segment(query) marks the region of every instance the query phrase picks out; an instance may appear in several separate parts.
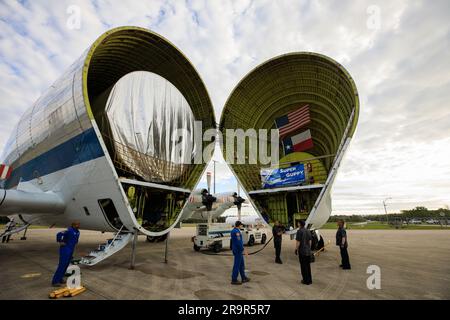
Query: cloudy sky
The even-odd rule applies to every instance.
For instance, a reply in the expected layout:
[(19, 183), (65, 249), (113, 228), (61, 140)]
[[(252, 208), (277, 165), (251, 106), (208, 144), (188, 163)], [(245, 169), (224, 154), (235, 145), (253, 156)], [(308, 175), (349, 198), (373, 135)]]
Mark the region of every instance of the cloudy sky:
[[(292, 1), (247, 0), (225, 1), (158, 1), (99, 1), (56, 0), (50, 1), (20, 1), (0, 0), (0, 112), (0, 147), (2, 148), (19, 117), (100, 34), (114, 26), (135, 25), (151, 29), (169, 39), (188, 56), (203, 78), (211, 96), (218, 120), (226, 99), (239, 80), (255, 66), (276, 55), (294, 51), (315, 51), (332, 57), (344, 65), (353, 77), (360, 93), (361, 113), (357, 132), (347, 154), (334, 188), (334, 213), (382, 213), (382, 199), (390, 196), (388, 211), (396, 211), (421, 205), (436, 209), (450, 204), (450, 1)], [(235, 190), (236, 182), (218, 153), (217, 156), (217, 191)]]

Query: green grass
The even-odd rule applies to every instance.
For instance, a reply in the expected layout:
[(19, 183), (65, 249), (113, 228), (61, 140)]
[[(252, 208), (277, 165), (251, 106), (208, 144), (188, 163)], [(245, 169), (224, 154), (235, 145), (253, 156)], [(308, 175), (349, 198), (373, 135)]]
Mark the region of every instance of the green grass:
[[(375, 222), (370, 222), (364, 225), (360, 225), (350, 222), (346, 223), (346, 228), (350, 230), (397, 230), (394, 226), (374, 221)], [(404, 226), (398, 230), (450, 230), (450, 226), (446, 228), (446, 226), (442, 227), (439, 225), (410, 225), (408, 226)], [(319, 229), (336, 229), (337, 227), (336, 222), (328, 222)], [(49, 227), (44, 226), (40, 226), (32, 225), (28, 229), (45, 229)], [(197, 225), (194, 223), (182, 223), (182, 227), (194, 227)], [(4, 224), (0, 224), (0, 230), (3, 230), (5, 226)]]
[(182, 227), (196, 227), (196, 224), (194, 223), (182, 223), (182, 225), (181, 223)]
[[(442, 227), (439, 225), (414, 225), (404, 226), (401, 228), (397, 229), (393, 226), (388, 224), (375, 221), (363, 225), (351, 222), (346, 223), (346, 228), (350, 230), (450, 230), (450, 227)], [(319, 229), (337, 229), (337, 226), (335, 222), (328, 222)], [(197, 225), (193, 223), (182, 223), (182, 227), (194, 227)]]
[[(439, 225), (403, 225), (403, 227), (397, 229), (393, 226), (388, 224), (374, 221), (375, 222), (369, 222), (366, 224), (357, 224), (350, 222), (346, 223), (346, 228), (350, 230), (408, 230), (450, 230), (450, 227), (445, 227), (447, 226), (442, 227)], [(328, 222), (320, 229), (336, 229), (337, 227), (335, 222)]]
[[(45, 226), (32, 225), (28, 228), (31, 229), (46, 229), (49, 227)], [(5, 228), (5, 224), (0, 224), (0, 230), (3, 230)]]

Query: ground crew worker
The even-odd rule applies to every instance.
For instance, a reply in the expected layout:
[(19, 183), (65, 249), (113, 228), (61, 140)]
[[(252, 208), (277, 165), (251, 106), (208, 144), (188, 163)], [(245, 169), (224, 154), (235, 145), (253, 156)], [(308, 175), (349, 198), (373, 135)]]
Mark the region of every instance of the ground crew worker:
[(341, 264), (340, 267), (345, 270), (350, 270), (351, 268), (348, 252), (348, 240), (346, 232), (346, 229), (344, 228), (345, 224), (344, 220), (340, 219), (337, 223), (338, 229), (336, 235), (336, 245), (340, 247), (341, 260)]
[(282, 264), (281, 258), (280, 258), (282, 242), (282, 235), (284, 231), (283, 225), (282, 227), (279, 222), (280, 221), (276, 221), (275, 220), (274, 225), (272, 230), (274, 243), (276, 259), (275, 257), (275, 263)]
[[(16, 221), (15, 223), (14, 218), (10, 218), (12, 219), (5, 225), (5, 233), (10, 231), (13, 230), (16, 225)], [(7, 235), (9, 236), (3, 236), (2, 239), (2, 243), (6, 242), (7, 244), (10, 240), (11, 235)]]
[(300, 264), (302, 277), (304, 279), (300, 282), (307, 285), (312, 284), (312, 279), (310, 263), (311, 263), (311, 254), (312, 237), (311, 233), (305, 226), (305, 221), (301, 219), (300, 223), (300, 227), (296, 235), (296, 247), (295, 254), (298, 255)]
[(70, 263), (72, 259), (73, 254), (75, 247), (78, 242), (80, 233), (79, 230), (80, 224), (78, 221), (74, 221), (66, 231), (57, 233), (57, 241), (60, 245), (59, 254), (59, 264), (57, 269), (53, 277), (52, 284), (54, 286), (60, 286), (63, 282), (63, 278)]
[[(243, 283), (250, 281), (250, 280), (245, 274), (245, 267), (243, 254), (246, 254), (243, 244), (242, 234), (240, 228), (242, 225), (241, 221), (236, 221), (235, 226), (231, 232), (231, 238), (232, 250), (234, 257), (234, 263), (232, 273), (232, 278), (231, 285), (240, 285)], [(237, 281), (238, 275), (240, 274), (242, 282)]]

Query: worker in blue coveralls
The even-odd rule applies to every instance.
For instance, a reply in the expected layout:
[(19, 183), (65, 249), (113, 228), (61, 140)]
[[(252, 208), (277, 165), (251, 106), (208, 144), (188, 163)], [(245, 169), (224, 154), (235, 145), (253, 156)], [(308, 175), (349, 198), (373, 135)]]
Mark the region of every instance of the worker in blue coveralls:
[[(232, 273), (232, 278), (231, 285), (240, 285), (243, 283), (251, 281), (245, 274), (245, 267), (243, 254), (247, 254), (244, 249), (242, 235), (240, 228), (242, 225), (241, 221), (236, 221), (235, 226), (231, 232), (231, 236), (232, 250), (234, 257), (234, 263)], [(240, 274), (242, 282), (237, 281), (238, 274)]]
[(57, 235), (57, 241), (60, 245), (59, 254), (59, 264), (57, 269), (53, 277), (52, 284), (53, 286), (58, 287), (64, 283), (63, 278), (70, 263), (72, 259), (73, 254), (75, 247), (78, 242), (80, 233), (79, 230), (80, 224), (78, 221), (74, 221), (71, 225), (66, 231), (60, 232)]

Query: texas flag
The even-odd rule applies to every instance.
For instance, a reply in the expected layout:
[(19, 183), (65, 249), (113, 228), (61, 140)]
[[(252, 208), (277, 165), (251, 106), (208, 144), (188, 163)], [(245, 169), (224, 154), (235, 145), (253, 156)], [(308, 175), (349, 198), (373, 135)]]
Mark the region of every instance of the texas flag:
[(288, 138), (284, 139), (283, 140), (284, 151), (286, 155), (287, 154), (294, 152), (300, 152), (313, 148), (313, 141), (312, 139), (310, 130), (308, 128), (308, 130)]

